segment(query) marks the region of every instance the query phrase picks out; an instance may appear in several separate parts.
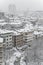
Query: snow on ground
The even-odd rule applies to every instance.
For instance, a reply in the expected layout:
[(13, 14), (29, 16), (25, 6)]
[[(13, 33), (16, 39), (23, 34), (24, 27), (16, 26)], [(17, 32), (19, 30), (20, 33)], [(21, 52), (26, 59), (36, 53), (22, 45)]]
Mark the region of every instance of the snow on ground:
[(24, 53), (19, 52), (18, 50), (14, 48), (13, 47), (13, 51), (15, 49), (17, 51), (15, 52), (14, 53), (11, 58), (6, 61), (6, 64), (10, 65), (14, 65), (15, 61), (19, 61), (23, 54)]
[(22, 62), (21, 60), (20, 65), (26, 65), (26, 64), (23, 60)]
[(43, 62), (39, 62), (42, 64), (40, 65), (43, 65)]
[(13, 55), (19, 58), (21, 57), (21, 53), (17, 51), (17, 53), (16, 51)]
[(30, 62), (26, 65), (39, 65), (39, 63), (37, 62)]
[(26, 62), (24, 61), (25, 59), (25, 54), (22, 58), (21, 56), (20, 63), (20, 65), (26, 65)]

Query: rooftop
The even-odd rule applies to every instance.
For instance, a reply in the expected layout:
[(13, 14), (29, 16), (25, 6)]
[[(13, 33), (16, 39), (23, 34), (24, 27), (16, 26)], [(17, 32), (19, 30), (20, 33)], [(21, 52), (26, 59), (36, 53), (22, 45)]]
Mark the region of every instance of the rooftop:
[(4, 22), (1, 22), (0, 25), (2, 26), (8, 23)]
[(43, 32), (39, 31), (41, 32), (35, 31), (34, 32), (35, 35), (39, 35), (43, 34)]
[(15, 34), (13, 35), (19, 35), (21, 34), (17, 31), (12, 32)]
[(0, 22), (4, 22), (5, 20), (4, 19), (0, 19)]
[(15, 32), (14, 31), (2, 29), (0, 29), (0, 34), (11, 33)]
[(16, 31), (11, 30), (1, 29), (0, 30), (0, 34), (12, 33), (14, 34), (12, 35), (20, 35), (20, 33)]

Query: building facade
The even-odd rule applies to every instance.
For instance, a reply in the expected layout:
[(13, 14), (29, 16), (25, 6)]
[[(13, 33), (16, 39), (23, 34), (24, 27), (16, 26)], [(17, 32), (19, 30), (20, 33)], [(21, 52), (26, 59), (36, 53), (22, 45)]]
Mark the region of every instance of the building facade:
[(13, 39), (14, 46), (23, 46), (23, 34), (16, 34), (18, 35), (13, 35), (12, 39)]
[(12, 45), (12, 38), (13, 32), (8, 30), (3, 30), (5, 29), (1, 30), (0, 28), (0, 37), (1, 37), (5, 40), (2, 42), (6, 43), (6, 48), (7, 48), (10, 47), (8, 48), (12, 47), (13, 43)]
[(0, 38), (0, 65), (4, 65), (4, 53), (5, 43), (3, 43), (3, 38)]

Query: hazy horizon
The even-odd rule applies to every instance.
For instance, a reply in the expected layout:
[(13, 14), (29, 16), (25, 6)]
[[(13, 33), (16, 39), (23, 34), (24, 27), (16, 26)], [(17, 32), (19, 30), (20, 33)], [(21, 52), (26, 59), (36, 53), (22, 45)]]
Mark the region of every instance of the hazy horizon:
[(39, 10), (43, 11), (43, 0), (0, 0), (0, 10), (6, 11), (7, 13), (8, 9), (8, 5), (11, 4), (15, 4), (16, 8), (19, 10), (26, 10), (27, 9), (35, 11), (33, 10)]

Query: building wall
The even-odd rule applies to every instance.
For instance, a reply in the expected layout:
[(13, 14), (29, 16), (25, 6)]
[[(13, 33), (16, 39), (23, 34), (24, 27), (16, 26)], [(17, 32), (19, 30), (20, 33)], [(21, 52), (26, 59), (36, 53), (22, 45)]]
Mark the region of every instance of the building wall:
[(6, 43), (6, 48), (9, 47), (11, 46), (9, 45), (13, 45), (12, 42), (12, 33), (8, 33), (6, 34), (2, 34), (1, 37), (5, 40), (2, 42)]
[(23, 46), (23, 35), (22, 34), (20, 35), (13, 36), (13, 40), (14, 46)]
[(22, 46), (27, 44), (30, 45), (32, 44), (33, 36), (33, 32), (23, 32), (19, 35), (17, 35), (13, 36), (13, 40), (14, 46)]
[(33, 43), (31, 42), (33, 39), (33, 32), (24, 32), (23, 35), (24, 44), (32, 45), (31, 44)]
[(0, 65), (3, 65), (4, 61), (4, 44), (2, 43), (0, 43)]

